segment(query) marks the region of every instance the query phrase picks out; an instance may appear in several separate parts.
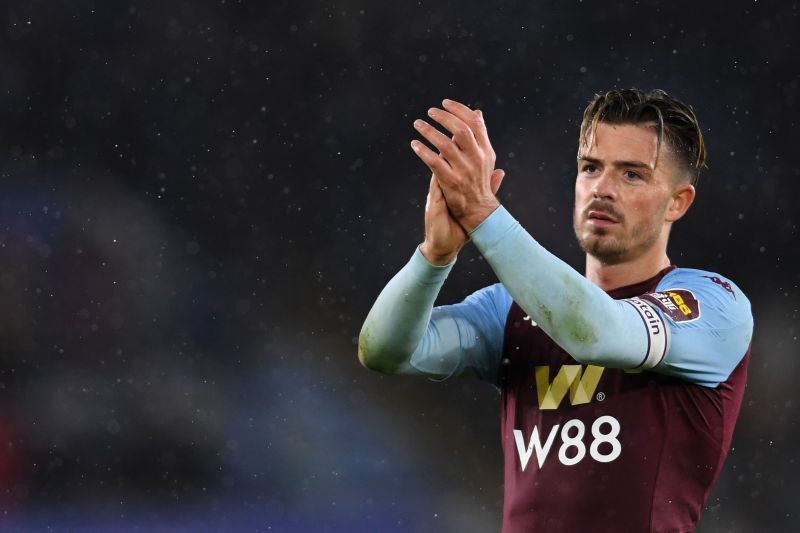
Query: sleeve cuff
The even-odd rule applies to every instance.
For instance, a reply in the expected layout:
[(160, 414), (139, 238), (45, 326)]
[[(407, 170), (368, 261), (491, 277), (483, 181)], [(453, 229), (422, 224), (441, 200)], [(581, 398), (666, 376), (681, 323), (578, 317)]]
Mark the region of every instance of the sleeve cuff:
[(426, 284), (440, 284), (444, 282), (456, 261), (455, 257), (449, 264), (442, 266), (434, 265), (427, 260), (418, 245), (408, 265), (412, 273), (419, 283)]
[(478, 248), (482, 250), (491, 248), (501, 241), (506, 234), (518, 224), (517, 220), (506, 210), (504, 206), (500, 205), (469, 234), (470, 239)]

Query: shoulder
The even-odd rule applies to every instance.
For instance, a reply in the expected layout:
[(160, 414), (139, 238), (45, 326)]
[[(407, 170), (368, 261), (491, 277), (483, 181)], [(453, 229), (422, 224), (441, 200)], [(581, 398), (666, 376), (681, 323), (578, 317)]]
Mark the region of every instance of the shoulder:
[(664, 276), (653, 292), (642, 295), (640, 299), (649, 303), (663, 318), (668, 339), (668, 350), (665, 357), (654, 370), (707, 387), (715, 387), (728, 378), (747, 352), (752, 339), (753, 319), (749, 300), (733, 281), (719, 273), (689, 268), (678, 268)]
[(643, 296), (651, 303), (655, 304), (673, 323), (695, 323), (718, 328), (728, 328), (738, 326), (752, 326), (752, 315), (750, 301), (739, 287), (730, 278), (715, 272), (689, 268), (678, 268), (666, 274), (658, 284), (655, 291)]
[(719, 291), (720, 295), (726, 294), (735, 301), (741, 297), (742, 300), (747, 301), (747, 299), (739, 287), (729, 278), (721, 274), (715, 272), (690, 268), (676, 268), (665, 275), (658, 285), (659, 289), (668, 285), (673, 285), (678, 282), (690, 285), (694, 288), (701, 290), (708, 290)]
[(504, 286), (500, 282), (495, 284), (485, 287), (469, 295), (464, 301), (466, 303), (491, 308), (499, 313), (507, 313), (511, 306), (512, 302), (512, 297)]

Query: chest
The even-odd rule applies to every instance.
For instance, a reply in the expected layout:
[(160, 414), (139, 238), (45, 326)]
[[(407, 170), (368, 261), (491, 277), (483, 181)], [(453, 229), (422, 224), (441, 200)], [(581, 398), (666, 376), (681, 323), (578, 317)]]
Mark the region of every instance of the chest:
[(643, 389), (653, 388), (676, 380), (650, 372), (634, 372), (611, 368), (582, 364), (559, 346), (520, 308), (514, 303), (507, 320), (501, 374), (501, 384), (507, 392), (513, 394), (516, 400), (545, 411), (586, 405), (592, 403), (613, 400), (620, 395)]

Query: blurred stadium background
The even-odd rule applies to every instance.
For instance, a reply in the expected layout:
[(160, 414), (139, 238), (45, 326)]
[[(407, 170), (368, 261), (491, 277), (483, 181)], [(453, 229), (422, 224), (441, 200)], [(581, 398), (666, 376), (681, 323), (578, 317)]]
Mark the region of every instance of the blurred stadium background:
[[(722, 272), (737, 282), (753, 301), (756, 325), (750, 380), (730, 455), (701, 522), (700, 531), (794, 531), (798, 520), (798, 281), (798, 108), (798, 7), (796, 2), (495, 2), (239, 1), (110, 2), (74, 0), (4, 3), (0, 43), (0, 377), (0, 527), (7, 531), (497, 531), (503, 502), (498, 397), (488, 385), (468, 380), (443, 383), (373, 374), (358, 365), (355, 345), (360, 325), (381, 287), (407, 260), (420, 240), (428, 177), (409, 149), (412, 120), (447, 96), (482, 108), (506, 178), (500, 199), (541, 243), (580, 269), (583, 264), (570, 225), (577, 130), (581, 109), (594, 92), (613, 87), (662, 88), (693, 104), (707, 135), (711, 167), (701, 179), (697, 204), (672, 235), (672, 262)], [(495, 279), (472, 248), (461, 255), (439, 301), (454, 302)]]

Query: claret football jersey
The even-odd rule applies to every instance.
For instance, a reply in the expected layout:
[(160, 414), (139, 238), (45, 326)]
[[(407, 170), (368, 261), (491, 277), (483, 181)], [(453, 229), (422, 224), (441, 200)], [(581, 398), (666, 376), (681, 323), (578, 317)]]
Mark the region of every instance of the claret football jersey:
[[(633, 371), (581, 364), (558, 346), (516, 303), (512, 303), (506, 317), (499, 384), (502, 391), (502, 441), (505, 464), (503, 532), (693, 531), (703, 506), (725, 459), (744, 391), (752, 325), (748, 301), (732, 283), (715, 274), (697, 270), (669, 267), (650, 280), (608, 292), (610, 296), (644, 309), (643, 321), (653, 332), (647, 357), (657, 357), (657, 371)], [(714, 374), (715, 362), (732, 359), (739, 362), (728, 375)]]
[(502, 282), (477, 290), (460, 303), (429, 308), (451, 267), (431, 266), (417, 249), (411, 260), (383, 290), (361, 331), (359, 350), (412, 354), (393, 372), (442, 379), (469, 374), (494, 384), (502, 394), (502, 443), (505, 470), (503, 532), (572, 531), (692, 531), (727, 454), (743, 395), (754, 321), (748, 299), (733, 282), (713, 272), (670, 266), (650, 279), (605, 293), (540, 246), (503, 209), (498, 209), (471, 236)]

